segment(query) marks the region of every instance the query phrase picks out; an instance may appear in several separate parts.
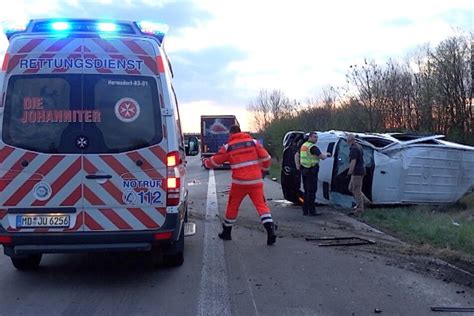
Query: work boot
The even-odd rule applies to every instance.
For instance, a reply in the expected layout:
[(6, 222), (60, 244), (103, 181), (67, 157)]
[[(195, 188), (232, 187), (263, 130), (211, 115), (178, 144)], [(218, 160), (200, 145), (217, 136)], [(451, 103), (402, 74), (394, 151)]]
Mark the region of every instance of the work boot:
[(223, 229), (222, 233), (220, 233), (219, 232), (218, 237), (224, 240), (232, 240), (231, 235), (232, 226), (225, 226), (223, 223), (222, 225)]
[(267, 245), (273, 245), (276, 241), (275, 229), (274, 224), (273, 222), (268, 222), (263, 224), (267, 232)]

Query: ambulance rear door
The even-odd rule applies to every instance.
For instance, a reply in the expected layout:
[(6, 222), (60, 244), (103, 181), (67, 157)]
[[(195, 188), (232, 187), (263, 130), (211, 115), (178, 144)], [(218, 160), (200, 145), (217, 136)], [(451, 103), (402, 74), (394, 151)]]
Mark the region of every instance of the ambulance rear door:
[(8, 62), (5, 77), (5, 102), (1, 108), (0, 175), (0, 219), (2, 227), (9, 232), (56, 232), (73, 233), (83, 230), (82, 193), (82, 181), (83, 177), (81, 149), (76, 146), (77, 139), (69, 137), (69, 131), (81, 130), (80, 116), (82, 112), (82, 66), (70, 68), (65, 63), (67, 59), (72, 64), (81, 57), (82, 39), (50, 37), (24, 36), (13, 40), (7, 52)]
[(161, 114), (162, 99), (153, 43), (149, 40), (123, 37), (107, 38), (84, 38), (84, 110), (100, 112), (100, 120), (89, 124), (84, 124), (84, 134), (89, 142), (84, 149), (83, 163), (85, 175), (83, 190), (85, 231), (138, 231), (159, 229), (164, 223), (166, 215), (166, 169), (167, 137)]

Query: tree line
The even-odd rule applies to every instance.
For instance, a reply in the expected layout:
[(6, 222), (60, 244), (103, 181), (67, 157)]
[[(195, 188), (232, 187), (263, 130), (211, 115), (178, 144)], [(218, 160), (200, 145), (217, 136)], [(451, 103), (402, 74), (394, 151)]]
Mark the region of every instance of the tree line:
[(320, 97), (304, 101), (290, 100), (282, 90), (261, 90), (256, 98), (249, 103), (247, 110), (253, 113), (255, 127), (274, 157), (278, 158), (282, 157), (282, 140), (285, 133), (292, 130), (308, 131), (313, 130), (344, 130), (358, 132), (406, 132), (416, 134), (445, 134), (448, 140), (474, 145), (473, 77), (474, 53), (472, 44), (473, 34), (469, 36), (457, 35), (446, 39), (433, 48), (428, 45), (420, 48), (404, 61), (389, 59), (385, 64), (378, 64), (372, 60), (366, 60), (361, 64), (350, 66), (346, 76), (346, 85), (341, 87), (331, 86), (323, 90)]

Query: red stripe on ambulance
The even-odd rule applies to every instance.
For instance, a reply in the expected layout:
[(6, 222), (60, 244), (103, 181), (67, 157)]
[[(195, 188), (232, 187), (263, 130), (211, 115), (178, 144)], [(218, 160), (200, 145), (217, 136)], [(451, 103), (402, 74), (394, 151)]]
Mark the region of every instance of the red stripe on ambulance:
[(166, 159), (167, 153), (159, 146), (153, 146), (155, 147), (151, 147), (150, 150), (162, 163), (166, 165)]
[(41, 43), (44, 41), (44, 38), (40, 38), (38, 39), (33, 39), (31, 40), (25, 45), (21, 48), (19, 49), (17, 53), (29, 53)]
[(91, 190), (86, 186), (84, 184), (84, 196), (88, 201), (89, 202), (94, 205), (104, 205), (105, 203)]
[(162, 179), (163, 177), (144, 157), (137, 152), (132, 152), (127, 154), (128, 157), (134, 161), (136, 161), (141, 160), (143, 163), (141, 167), (144, 172), (152, 179)]
[(141, 222), (146, 227), (150, 229), (152, 228), (156, 228), (160, 227), (154, 220), (145, 213), (142, 209), (138, 208), (127, 208), (127, 210)]
[(73, 38), (64, 38), (57, 41), (52, 45), (46, 49), (46, 51), (51, 52), (59, 52), (67, 45), (75, 39)]
[(9, 60), (7, 70), (6, 72), (9, 73), (18, 65), (20, 59), (27, 57), (27, 54), (18, 54), (11, 56)]
[(39, 182), (33, 180), (38, 177), (34, 174), (39, 174), (45, 176), (65, 157), (56, 155), (51, 157), (42, 164), (30, 178), (24, 182), (22, 186), (18, 189), (15, 192), (4, 204), (6, 206), (16, 206), (32, 189), (34, 185)]
[[(122, 192), (110, 181), (106, 181), (102, 186), (109, 194), (111, 196), (120, 204), (123, 204), (122, 196)], [(84, 157), (84, 164), (83, 166), (86, 173), (91, 174), (95, 174), (98, 170), (88, 159)], [(88, 194), (89, 193), (84, 193), (85, 197), (87, 198)], [(105, 203), (101, 202), (103, 203), (99, 205), (103, 205)], [(84, 186), (86, 190), (86, 186), (84, 185)], [(93, 192), (89, 190), (88, 192)], [(94, 203), (92, 204), (96, 204), (98, 203)]]
[(35, 206), (43, 206), (57, 194), (74, 176), (75, 175), (80, 172), (81, 168), (81, 164), (80, 160), (81, 158), (79, 157), (56, 179), (51, 186), (52, 190), (52, 195), (49, 199), (45, 201), (41, 201), (37, 200), (31, 205)]
[(24, 167), (20, 164), (26, 160), (29, 164), (36, 156), (37, 158), (37, 154), (30, 152), (26, 152), (21, 158), (17, 160), (13, 166), (10, 169), (2, 178), (2, 186), (4, 185), (3, 189), (7, 187), (16, 177)]
[[(84, 49), (85, 55), (84, 53), (84, 58), (89, 58), (96, 59), (97, 57), (96, 55), (92, 53), (90, 49), (89, 49), (85, 46), (84, 45)], [(112, 73), (112, 70), (105, 68), (95, 68), (97, 72), (102, 73)]]
[(110, 209), (99, 209), (100, 212), (108, 219), (118, 228), (122, 230), (127, 230), (134, 229), (130, 225), (117, 214), (114, 210)]
[(80, 184), (61, 204), (60, 202), (60, 206), (72, 206), (76, 205), (79, 200), (81, 199), (82, 195), (82, 184)]
[(143, 60), (146, 65), (153, 73), (157, 74), (159, 73), (157, 68), (156, 61), (148, 55), (149, 54), (133, 40), (127, 40), (125, 39), (121, 41), (134, 53), (137, 54), (139, 58)]
[[(95, 38), (91, 40), (93, 40), (95, 44), (102, 48), (105, 52), (110, 53), (116, 53), (114, 54), (109, 54), (110, 57), (114, 59), (124, 60), (126, 57), (120, 54), (118, 54), (119, 52), (120, 51), (109, 42), (103, 39), (97, 39)], [(125, 69), (125, 71), (129, 74), (140, 74), (140, 72), (136, 69), (131, 70), (129, 69)]]
[(13, 152), (14, 152), (14, 148), (7, 146), (6, 146), (1, 149), (0, 150), (0, 163), (3, 163), (8, 156)]
[(87, 227), (91, 230), (104, 230), (104, 228), (97, 222), (86, 212), (84, 214), (84, 222)]
[(110, 155), (101, 155), (100, 158), (110, 167), (119, 175), (123, 177), (123, 175), (128, 174), (130, 174), (130, 178), (126, 178), (130, 180), (137, 179), (131, 175), (130, 171), (123, 166), (121, 162), (114, 157)]

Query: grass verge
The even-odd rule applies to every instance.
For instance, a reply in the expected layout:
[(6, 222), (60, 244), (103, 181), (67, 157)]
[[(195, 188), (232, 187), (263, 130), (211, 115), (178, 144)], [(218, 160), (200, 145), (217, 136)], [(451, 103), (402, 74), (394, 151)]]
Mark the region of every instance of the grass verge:
[(369, 224), (387, 232), (403, 240), (420, 245), (428, 245), (441, 250), (452, 250), (461, 252), (474, 257), (474, 192), (461, 199), (457, 204), (446, 206), (420, 206), (366, 209), (363, 219)]

